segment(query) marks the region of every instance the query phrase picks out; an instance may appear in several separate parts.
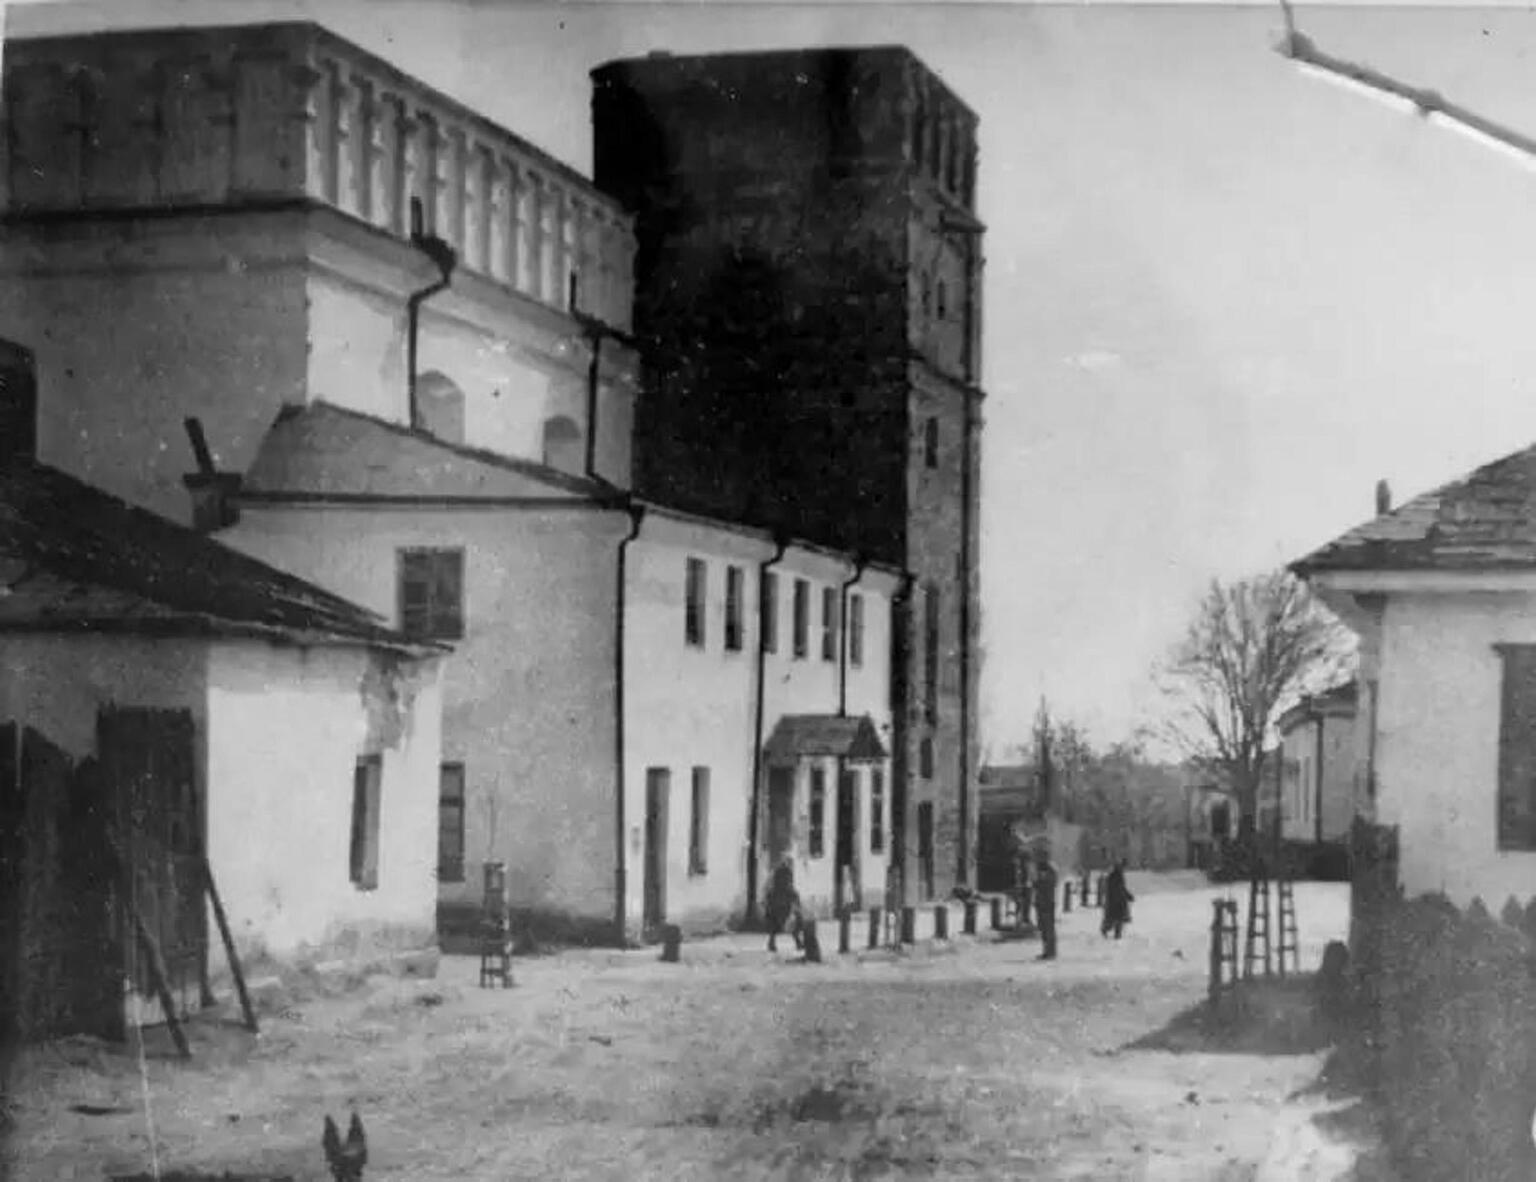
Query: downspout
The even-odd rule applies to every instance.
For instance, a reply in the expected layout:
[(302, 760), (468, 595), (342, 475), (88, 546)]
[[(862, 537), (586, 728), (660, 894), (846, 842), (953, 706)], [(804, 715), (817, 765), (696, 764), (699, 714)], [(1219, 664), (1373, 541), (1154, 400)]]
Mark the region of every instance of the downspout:
[(838, 717), (847, 717), (847, 692), (849, 649), (849, 589), (860, 582), (866, 569), (866, 562), (863, 557), (856, 555), (854, 559), (854, 574), (840, 585), (840, 629), (841, 639), (839, 659), (839, 688)]
[(960, 567), (962, 595), (960, 605), (961, 642), (960, 647), (960, 759), (959, 808), (960, 840), (958, 844), (957, 885), (969, 885), (971, 816), (971, 748), (971, 690), (972, 604), (973, 586), (971, 532), (972, 527), (973, 395), (969, 388), (961, 392), (964, 399), (964, 425), (962, 453)]
[(625, 506), (631, 522), (630, 532), (619, 542), (616, 563), (615, 673), (614, 690), (615, 722), (615, 839), (616, 843), (614, 920), (616, 943), (622, 948), (627, 942), (627, 821), (625, 803), (627, 783), (625, 710), (625, 658), (627, 599), (627, 557), (629, 545), (638, 538), (646, 511), (645, 505), (630, 499)]
[(1316, 781), (1314, 787), (1314, 811), (1315, 839), (1318, 845), (1322, 845), (1324, 828), (1322, 814), (1323, 792), (1323, 766), (1325, 714), (1319, 713), (1316, 719), (1316, 734), (1315, 755)]
[(906, 815), (911, 803), (909, 790), (911, 775), (910, 735), (912, 627), (909, 611), (916, 576), (903, 570), (900, 585), (892, 600), (892, 646), (901, 645), (899, 653), (893, 650), (891, 663), (892, 693), (892, 734), (891, 837), (888, 864), (893, 860), (900, 879), (902, 904), (906, 898)]
[(765, 713), (766, 658), (766, 632), (763, 626), (765, 616), (762, 595), (763, 585), (770, 568), (782, 561), (789, 544), (786, 535), (774, 535), (775, 554), (759, 564), (758, 595), (758, 633), (754, 733), (748, 826), (746, 926), (750, 929), (758, 924), (758, 885), (759, 871), (758, 856)]
[(439, 269), (440, 277), (431, 284), (407, 296), (408, 327), (407, 332), (408, 419), (411, 430), (421, 429), (418, 397), (418, 345), (420, 308), (425, 301), (449, 287), (457, 262), (457, 255), (451, 246), (442, 239), (424, 231), (422, 205), (419, 198), (411, 198), (411, 245), (427, 256)]

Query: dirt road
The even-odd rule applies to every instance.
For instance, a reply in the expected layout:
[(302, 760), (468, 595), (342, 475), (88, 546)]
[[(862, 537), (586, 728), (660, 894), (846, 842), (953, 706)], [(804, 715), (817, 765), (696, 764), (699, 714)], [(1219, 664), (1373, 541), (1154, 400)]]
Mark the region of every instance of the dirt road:
[[(321, 1117), (359, 1109), (369, 1131), (369, 1179), (807, 1179), (956, 1178), (1247, 1180), (1270, 1149), (1278, 1106), (1317, 1076), (1321, 1051), (1272, 1046), (1222, 1052), (1179, 1018), (1203, 997), (1211, 889), (1162, 890), (1144, 879), (1133, 925), (1122, 942), (1101, 940), (1093, 911), (1064, 916), (1060, 961), (1040, 964), (1035, 943), (963, 938), (906, 952), (837, 956), (829, 935), (827, 964), (806, 965), (742, 936), (685, 945), (682, 965), (658, 964), (655, 951), (567, 953), (517, 962), (514, 990), (479, 991), (470, 959), (449, 958), (436, 981), (375, 980), (354, 995), (309, 1001), (267, 1018), (259, 1040), (234, 1027), (196, 1027), (196, 1061), (175, 1063), (152, 1038), (147, 1058), (81, 1041), (40, 1048), (28, 1057), (10, 1149), (14, 1178), (100, 1178), (152, 1168), (290, 1172), (296, 1179), (322, 1179)], [(1323, 942), (1343, 934), (1345, 889), (1304, 884), (1296, 889), (1304, 968), (1316, 966)], [(92, 1115), (71, 1110), (80, 1104), (113, 1111)]]

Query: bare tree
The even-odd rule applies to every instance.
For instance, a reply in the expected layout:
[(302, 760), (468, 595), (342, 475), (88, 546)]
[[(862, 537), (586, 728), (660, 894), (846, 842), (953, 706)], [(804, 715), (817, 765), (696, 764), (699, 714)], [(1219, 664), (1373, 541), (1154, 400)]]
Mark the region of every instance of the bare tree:
[(1213, 580), (1185, 634), (1160, 672), (1160, 682), (1182, 717), (1171, 725), (1171, 735), (1197, 762), (1223, 775), (1234, 791), (1239, 804), (1240, 834), (1252, 833), (1265, 769), (1266, 749), (1276, 717), (1302, 694), (1320, 688), (1346, 673), (1353, 658), (1350, 634), (1297, 579), (1283, 570), (1228, 584)]

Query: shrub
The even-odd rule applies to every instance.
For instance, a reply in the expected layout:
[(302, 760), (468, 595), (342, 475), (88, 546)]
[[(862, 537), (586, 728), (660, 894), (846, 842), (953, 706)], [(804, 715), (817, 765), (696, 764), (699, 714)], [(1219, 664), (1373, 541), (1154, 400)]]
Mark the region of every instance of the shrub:
[(1361, 983), (1375, 1010), (1373, 1077), (1388, 1143), (1404, 1182), (1441, 1182), (1453, 1178), (1492, 1182), (1530, 1178), (1536, 1165), (1530, 1130), (1536, 1099), (1536, 958), (1529, 935), (1531, 909), (1506, 906), (1497, 921), (1480, 902), (1462, 914), (1443, 897), (1433, 896), (1386, 906), (1376, 916), (1379, 966)]

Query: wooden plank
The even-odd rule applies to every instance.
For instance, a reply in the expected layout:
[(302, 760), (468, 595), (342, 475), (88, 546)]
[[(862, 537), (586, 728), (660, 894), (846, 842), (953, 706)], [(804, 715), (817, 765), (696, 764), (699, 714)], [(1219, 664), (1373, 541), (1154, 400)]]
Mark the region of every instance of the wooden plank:
[[(158, 997), (174, 1042), (182, 1058), (191, 1058), (191, 1051), (180, 1022), (169, 986), (166, 969), (159, 946), (135, 902), (132, 889), (124, 890), (124, 901), (134, 925), (138, 940), (147, 957), (152, 985)], [(109, 839), (108, 845), (122, 880), (126, 883), (131, 882), (131, 871), (116, 844), (115, 840)]]
[(219, 893), (207, 857), (202, 857), (201, 862), (208, 895), (212, 904), (216, 921), (231, 970), (247, 1028), (254, 1033), (259, 1033), (258, 1022), (248, 992), (242, 969)]

